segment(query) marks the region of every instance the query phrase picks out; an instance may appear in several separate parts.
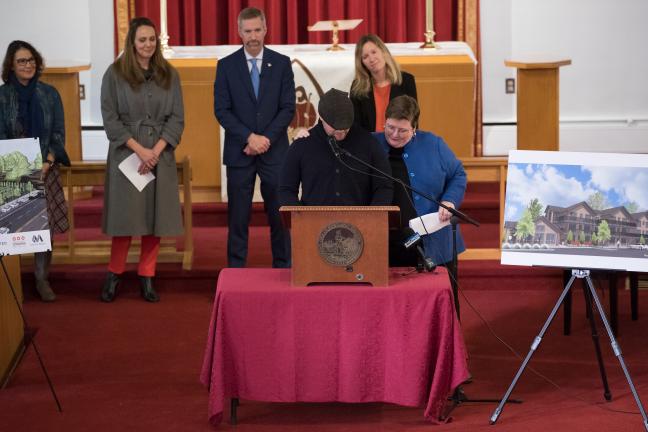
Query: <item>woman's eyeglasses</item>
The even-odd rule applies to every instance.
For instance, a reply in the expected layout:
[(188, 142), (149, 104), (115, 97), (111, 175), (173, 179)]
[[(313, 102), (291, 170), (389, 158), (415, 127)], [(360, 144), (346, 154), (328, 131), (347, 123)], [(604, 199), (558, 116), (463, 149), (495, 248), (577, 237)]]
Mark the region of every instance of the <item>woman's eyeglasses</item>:
[(387, 134), (391, 135), (395, 133), (399, 136), (403, 136), (406, 135), (412, 131), (412, 129), (400, 128), (398, 128), (394, 126), (386, 123), (384, 129)]
[(23, 67), (28, 65), (35, 66), (36, 64), (36, 59), (33, 57), (29, 57), (31, 58), (22, 58), (16, 59), (16, 64)]

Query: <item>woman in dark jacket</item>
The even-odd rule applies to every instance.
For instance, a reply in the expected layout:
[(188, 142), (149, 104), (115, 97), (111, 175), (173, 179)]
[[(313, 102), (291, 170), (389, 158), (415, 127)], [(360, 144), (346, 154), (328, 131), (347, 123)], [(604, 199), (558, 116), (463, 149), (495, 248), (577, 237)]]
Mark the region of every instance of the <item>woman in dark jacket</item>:
[(385, 111), (389, 101), (398, 96), (407, 95), (417, 99), (416, 85), (413, 75), (402, 71), (381, 39), (377, 35), (369, 34), (360, 38), (356, 45), (355, 54), (355, 77), (351, 87), (350, 93), (354, 108), (354, 121), (370, 132), (384, 132)]
[[(40, 76), (44, 68), (43, 58), (32, 45), (24, 41), (16, 40), (9, 44), (3, 63), (2, 74), (3, 85), (0, 89), (0, 139), (39, 138), (42, 156), (42, 167), (41, 178), (45, 183), (45, 192), (50, 229), (52, 233), (62, 233), (68, 230), (67, 208), (59, 174), (58, 164), (69, 166), (70, 162), (64, 147), (65, 141), (65, 134), (63, 108), (60, 96), (55, 88), (40, 81)], [(55, 295), (49, 284), (48, 277), (52, 251), (35, 253), (35, 268), (36, 288), (42, 300), (48, 302), (55, 301)]]

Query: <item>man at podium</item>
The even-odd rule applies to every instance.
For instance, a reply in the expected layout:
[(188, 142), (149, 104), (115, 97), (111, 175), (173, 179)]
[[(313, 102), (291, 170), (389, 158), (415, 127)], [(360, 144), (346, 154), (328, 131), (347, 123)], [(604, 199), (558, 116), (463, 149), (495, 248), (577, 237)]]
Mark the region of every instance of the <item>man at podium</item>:
[[(371, 134), (354, 123), (353, 105), (346, 92), (335, 89), (331, 89), (324, 94), (318, 105), (320, 120), (309, 132), (309, 136), (295, 140), (289, 149), (280, 174), (279, 189), (279, 199), (282, 206), (300, 205), (315, 206), (342, 206), (389, 205), (392, 200), (393, 189), (391, 180), (385, 178), (375, 170), (364, 165), (344, 153), (348, 153), (383, 172), (390, 172), (389, 162), (385, 153)], [(300, 184), (302, 189), (301, 200), (298, 195)]]

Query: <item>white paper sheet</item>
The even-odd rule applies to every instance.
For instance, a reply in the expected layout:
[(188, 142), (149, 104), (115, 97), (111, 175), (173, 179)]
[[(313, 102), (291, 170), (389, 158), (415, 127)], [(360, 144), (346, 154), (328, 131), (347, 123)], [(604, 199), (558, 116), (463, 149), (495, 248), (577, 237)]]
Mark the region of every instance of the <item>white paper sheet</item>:
[(440, 222), (439, 219), (438, 212), (433, 212), (435, 213), (430, 213), (423, 216), (412, 219), (409, 221), (409, 225), (414, 231), (420, 235), (430, 234), (437, 231), (446, 226), (450, 225), (450, 221)]
[(144, 174), (140, 174), (138, 170), (142, 160), (134, 152), (133, 154), (120, 163), (118, 167), (137, 189), (141, 192), (149, 182), (155, 179), (155, 177), (151, 172)]

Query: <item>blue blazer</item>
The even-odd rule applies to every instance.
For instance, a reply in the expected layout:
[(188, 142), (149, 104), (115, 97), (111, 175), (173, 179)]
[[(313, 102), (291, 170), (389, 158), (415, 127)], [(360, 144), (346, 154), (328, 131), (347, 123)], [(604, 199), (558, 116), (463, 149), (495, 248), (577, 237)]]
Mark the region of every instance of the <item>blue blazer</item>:
[[(228, 166), (237, 167), (244, 167), (253, 163), (256, 157), (261, 158), (264, 163), (272, 165), (282, 163), (289, 144), (287, 133), (287, 128), (293, 117), (295, 109), (295, 85), (290, 58), (264, 46), (262, 66), (260, 72), (259, 99), (255, 97), (243, 47), (218, 61), (214, 90), (214, 113), (221, 125), (225, 130), (225, 139), (223, 153), (223, 163)], [(256, 156), (248, 156), (243, 153), (248, 137), (252, 133), (263, 135), (270, 139), (271, 147), (266, 153)]]
[[(410, 176), (409, 180), (411, 187), (437, 199), (437, 201), (450, 201), (459, 209), (464, 197), (467, 184), (467, 177), (461, 161), (456, 158), (452, 151), (440, 137), (432, 133), (417, 130), (416, 135), (404, 148), (403, 158)], [(452, 260), (452, 231), (449, 225), (432, 234), (423, 236), (423, 243), (426, 254), (438, 264), (442, 264)], [(415, 210), (419, 216), (438, 211), (439, 206), (423, 197), (412, 192)], [(390, 150), (386, 139), (384, 133), (374, 133), (386, 153)], [(457, 252), (461, 253), (466, 249), (458, 226), (457, 231)]]

